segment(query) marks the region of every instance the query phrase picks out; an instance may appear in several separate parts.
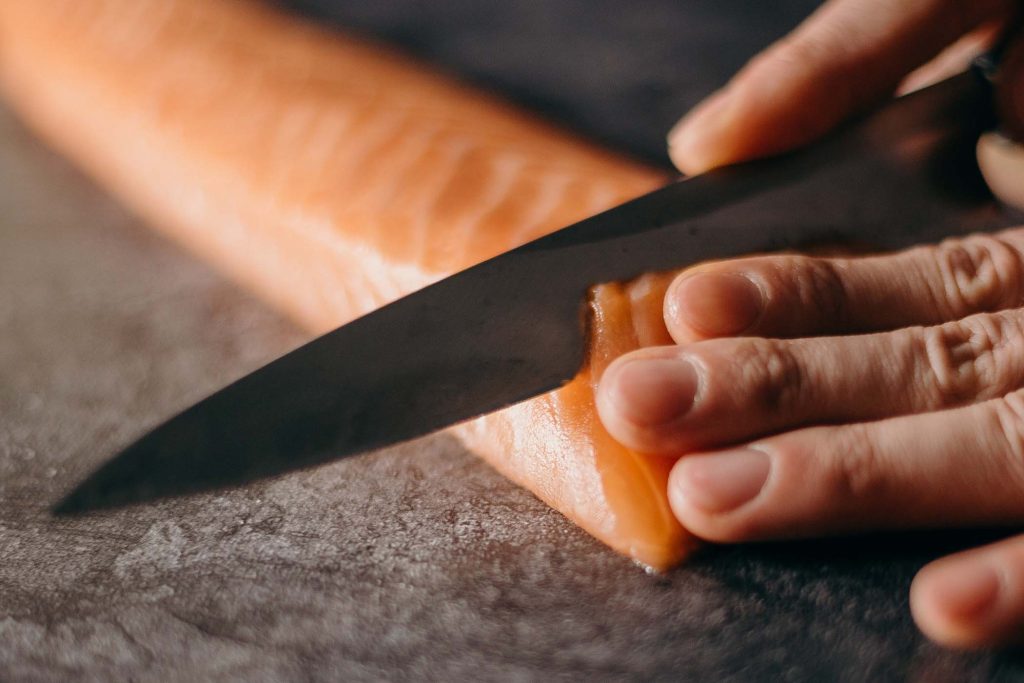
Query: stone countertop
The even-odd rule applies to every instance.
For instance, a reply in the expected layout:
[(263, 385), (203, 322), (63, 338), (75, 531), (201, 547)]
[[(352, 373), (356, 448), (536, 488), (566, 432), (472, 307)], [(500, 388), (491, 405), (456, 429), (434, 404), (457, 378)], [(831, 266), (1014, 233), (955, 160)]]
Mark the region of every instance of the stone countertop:
[[(919, 636), (908, 614), (907, 589), (917, 567), (944, 552), (995, 537), (990, 533), (885, 536), (814, 543), (708, 548), (683, 568), (653, 577), (607, 549), (442, 435), (229, 492), (190, 497), (77, 519), (52, 519), (46, 507), (131, 437), (228, 381), (304, 341), (305, 335), (210, 270), (151, 232), (29, 136), (9, 114), (0, 109), (0, 681), (322, 681), (387, 678), (555, 680), (559, 679), (782, 680), (1008, 680), (1024, 675), (1024, 662), (1012, 653), (962, 655), (938, 649)], [(487, 31), (507, 30), (520, 37), (542, 25), (512, 16), (530, 2), (519, 0), (495, 16), (476, 11), (490, 29), (474, 29), (472, 3), (398, 3), (304, 3), (304, 8), (402, 43), (406, 48), (530, 103), (585, 132), (647, 158), (656, 158), (668, 116), (722, 79), (744, 56), (795, 19), (799, 3), (779, 3), (781, 20), (745, 33), (709, 10), (740, 7), (738, 2), (673, 3), (699, 13), (705, 44), (717, 35), (730, 48), (690, 81), (661, 70), (659, 107), (634, 102), (621, 90), (647, 86), (583, 83), (561, 91), (551, 85), (571, 71), (572, 58), (557, 60), (528, 98), (533, 52), (487, 46)], [(637, 13), (617, 23), (662, 36), (663, 48), (644, 51), (661, 59), (673, 51), (662, 23)], [(544, 3), (551, 37), (571, 14), (567, 3)], [(571, 48), (585, 54), (604, 25), (594, 19)], [(620, 130), (613, 122), (631, 107), (638, 118)], [(626, 47), (621, 29), (611, 29), (609, 44)]]

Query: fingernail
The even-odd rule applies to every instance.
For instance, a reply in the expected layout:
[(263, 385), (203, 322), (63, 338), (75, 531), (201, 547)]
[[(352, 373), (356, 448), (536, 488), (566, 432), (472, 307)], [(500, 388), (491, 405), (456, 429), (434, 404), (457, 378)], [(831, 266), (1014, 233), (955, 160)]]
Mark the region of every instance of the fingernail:
[(673, 127), (668, 136), (669, 154), (678, 167), (688, 173), (697, 173), (719, 164), (719, 155), (717, 147), (720, 143), (718, 139), (718, 132), (725, 129), (728, 117), (727, 115), (733, 99), (723, 90), (712, 95), (688, 114)]
[(673, 473), (670, 495), (674, 498), (675, 507), (694, 506), (707, 513), (721, 513), (734, 510), (754, 499), (760, 492), (767, 481), (771, 465), (769, 456), (761, 451), (749, 449), (743, 449), (703, 455), (684, 456)]
[(982, 617), (991, 610), (998, 598), (1000, 590), (999, 576), (993, 567), (983, 560), (973, 559), (950, 562), (947, 566), (933, 569), (932, 581), (932, 590), (939, 607), (950, 617), (958, 621), (973, 621)]
[(739, 334), (751, 328), (759, 319), (764, 308), (764, 297), (759, 287), (747, 277), (737, 273), (697, 273), (680, 281), (669, 299), (669, 315), (675, 322), (689, 327), (707, 336), (726, 336)]
[(651, 426), (666, 423), (685, 414), (693, 405), (698, 386), (698, 379), (696, 371), (692, 364), (682, 359), (674, 358), (647, 358), (626, 361), (614, 375), (608, 396), (617, 411), (628, 420), (641, 426)]

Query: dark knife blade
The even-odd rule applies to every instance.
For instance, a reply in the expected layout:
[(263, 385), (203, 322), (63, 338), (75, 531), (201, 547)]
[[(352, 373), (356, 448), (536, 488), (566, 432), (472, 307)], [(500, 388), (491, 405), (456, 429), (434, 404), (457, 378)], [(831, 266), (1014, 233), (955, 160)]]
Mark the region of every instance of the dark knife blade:
[(992, 121), (989, 86), (971, 71), (898, 101), (823, 143), (785, 157), (731, 167), (671, 185), (452, 276), (325, 335), (223, 389), (153, 430), (108, 462), (57, 505), (55, 512), (69, 513), (232, 485), (323, 463), (414, 438), (557, 388), (575, 375), (584, 362), (587, 289), (600, 282), (626, 280), (647, 272), (675, 269), (705, 260), (824, 243), (858, 242), (886, 250), (959, 233), (996, 228), (1008, 223), (986, 190), (973, 161), (974, 140)]

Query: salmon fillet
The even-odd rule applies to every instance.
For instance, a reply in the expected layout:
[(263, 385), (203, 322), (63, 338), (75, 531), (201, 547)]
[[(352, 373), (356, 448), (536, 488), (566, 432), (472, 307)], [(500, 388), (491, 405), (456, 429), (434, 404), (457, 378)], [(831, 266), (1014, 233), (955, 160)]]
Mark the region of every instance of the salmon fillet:
[[(324, 332), (426, 284), (658, 186), (664, 175), (609, 153), (380, 47), (332, 33), (266, 6), (240, 0), (3, 0), (0, 4), (0, 84), (10, 103), (35, 131), (87, 171), (138, 214), (314, 332)], [(594, 386), (610, 359), (642, 345), (670, 342), (660, 316), (666, 276), (647, 276), (633, 283), (600, 285), (593, 292), (589, 364), (574, 381), (554, 392), (454, 428), (470, 449), (616, 550), (660, 571), (680, 561), (693, 542), (672, 516), (664, 491), (671, 462), (629, 451), (612, 440), (599, 423), (594, 406)]]

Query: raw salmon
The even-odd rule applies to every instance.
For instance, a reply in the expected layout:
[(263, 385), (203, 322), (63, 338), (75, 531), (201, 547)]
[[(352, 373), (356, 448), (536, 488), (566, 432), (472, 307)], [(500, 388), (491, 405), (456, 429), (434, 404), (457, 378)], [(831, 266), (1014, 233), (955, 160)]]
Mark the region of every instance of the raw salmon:
[[(379, 47), (335, 34), (266, 6), (240, 0), (3, 0), (0, 4), (0, 84), (10, 103), (41, 136), (73, 159), (145, 219), (254, 290), (313, 331), (323, 332), (432, 281), (658, 186), (665, 176), (592, 146), (526, 114)], [(602, 429), (594, 409), (594, 385), (610, 359), (637, 346), (669, 341), (659, 314), (666, 278), (650, 276), (628, 285), (608, 284), (594, 288), (590, 357), (582, 374), (561, 390), (455, 428), (468, 447), (610, 546), (651, 567), (662, 570), (681, 560), (693, 541), (671, 515), (664, 490), (670, 462), (625, 450)]]

